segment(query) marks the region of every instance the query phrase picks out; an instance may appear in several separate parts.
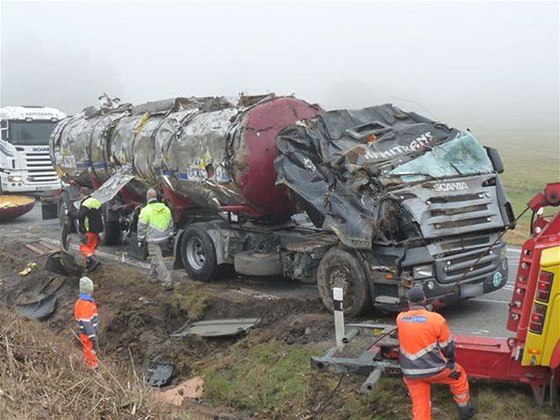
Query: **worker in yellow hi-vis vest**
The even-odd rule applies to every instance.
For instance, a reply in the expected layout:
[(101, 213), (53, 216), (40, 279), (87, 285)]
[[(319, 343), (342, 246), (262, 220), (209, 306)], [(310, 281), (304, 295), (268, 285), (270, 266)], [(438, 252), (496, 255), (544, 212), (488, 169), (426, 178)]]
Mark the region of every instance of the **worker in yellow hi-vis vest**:
[(168, 270), (164, 264), (161, 247), (173, 235), (173, 223), (170, 209), (163, 203), (157, 201), (157, 193), (154, 189), (149, 189), (146, 196), (147, 202), (146, 206), (141, 210), (138, 221), (137, 238), (139, 247), (143, 247), (143, 241), (147, 242), (150, 261), (150, 281), (155, 282), (160, 281), (166, 290), (173, 290), (173, 281)]
[(85, 242), (81, 244), (79, 248), (81, 253), (86, 259), (86, 271), (93, 271), (100, 263), (95, 259), (95, 255), (99, 240), (99, 235), (104, 229), (102, 217), (102, 203), (96, 199), (90, 196), (90, 189), (86, 187), (80, 188), (81, 202), (78, 211), (71, 205), (67, 215), (78, 220), (80, 232), (85, 234)]

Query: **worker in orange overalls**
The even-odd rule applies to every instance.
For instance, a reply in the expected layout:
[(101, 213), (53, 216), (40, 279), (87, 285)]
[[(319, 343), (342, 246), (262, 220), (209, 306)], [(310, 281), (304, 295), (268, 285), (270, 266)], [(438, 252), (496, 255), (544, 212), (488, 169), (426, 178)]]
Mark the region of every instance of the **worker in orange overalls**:
[(99, 240), (99, 234), (104, 231), (102, 216), (102, 203), (96, 199), (90, 196), (90, 189), (86, 187), (80, 188), (81, 201), (78, 211), (73, 205), (69, 210), (68, 214), (71, 218), (78, 219), (80, 232), (85, 234), (85, 242), (80, 245), (79, 250), (86, 260), (86, 271), (93, 271), (99, 263), (95, 258), (95, 255)]
[(100, 365), (97, 357), (98, 347), (98, 334), (99, 318), (96, 304), (92, 296), (94, 287), (92, 280), (87, 277), (81, 277), (79, 287), (80, 291), (79, 298), (75, 304), (74, 315), (79, 327), (79, 338), (83, 348), (83, 354), (84, 360), (87, 366), (94, 369)]
[(431, 420), (431, 384), (446, 384), (450, 387), (454, 400), (458, 407), (460, 419), (464, 420), (472, 418), (475, 414), (475, 410), (470, 400), (468, 379), (465, 370), (455, 362), (455, 347), (454, 338), (450, 333), (445, 319), (439, 314), (430, 311), (426, 306), (426, 297), (422, 287), (415, 286), (408, 291), (407, 296), (409, 310), (399, 314), (397, 318), (397, 324), (400, 347), (399, 359), (405, 382), (412, 400), (414, 420)]

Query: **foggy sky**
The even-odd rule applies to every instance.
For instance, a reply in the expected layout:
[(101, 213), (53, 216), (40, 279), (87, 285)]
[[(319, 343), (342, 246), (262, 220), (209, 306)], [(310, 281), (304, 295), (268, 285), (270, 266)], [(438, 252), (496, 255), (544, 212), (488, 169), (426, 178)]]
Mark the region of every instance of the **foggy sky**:
[(390, 103), (460, 127), (530, 128), (541, 127), (558, 131), (559, 109), (559, 10), (558, 2), (472, 3), (411, 2), (331, 3), (249, 3), (79, 2), (1, 2), (0, 7), (0, 100), (2, 105), (35, 104), (53, 106), (71, 114), (93, 104), (101, 91), (134, 103), (177, 96), (233, 95), (242, 92), (253, 94), (268, 92), (291, 94), (329, 109), (353, 108)]

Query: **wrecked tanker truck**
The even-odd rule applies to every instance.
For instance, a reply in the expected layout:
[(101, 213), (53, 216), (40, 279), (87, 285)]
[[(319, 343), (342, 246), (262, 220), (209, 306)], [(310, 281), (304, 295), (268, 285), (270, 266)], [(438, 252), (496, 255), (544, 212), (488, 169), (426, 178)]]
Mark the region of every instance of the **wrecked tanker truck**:
[(175, 269), (183, 267), (192, 278), (205, 282), (234, 269), (238, 274), (258, 276), (279, 275), (316, 284), (326, 308), (332, 309), (331, 287), (344, 287), (344, 313), (354, 316), (373, 306), (387, 310), (398, 310), (403, 307), (405, 293), (412, 285), (420, 283), (433, 304), (447, 304), (504, 287), (508, 276), (505, 243), (497, 237), (514, 218), (498, 176), (503, 169), (497, 150), (482, 147), (472, 135), (389, 105), (354, 110), (324, 111), (297, 98), (268, 95), (231, 98), (179, 98), (134, 106), (105, 99), (104, 105), (61, 120), (51, 136), (51, 158), (61, 179), (71, 185), (60, 193), (59, 213), (76, 197), (79, 186), (93, 187), (103, 203), (105, 230), (101, 238), (104, 244), (119, 243), (126, 237), (135, 250), (135, 223), (147, 187), (155, 187), (172, 209), (176, 230), (173, 247)]

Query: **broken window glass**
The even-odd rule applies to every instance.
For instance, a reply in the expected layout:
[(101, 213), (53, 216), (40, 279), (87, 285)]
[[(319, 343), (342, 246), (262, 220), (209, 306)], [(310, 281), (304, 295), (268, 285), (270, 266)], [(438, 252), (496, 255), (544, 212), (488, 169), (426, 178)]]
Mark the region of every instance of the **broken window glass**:
[(399, 166), (387, 173), (389, 177), (400, 176), (403, 182), (416, 182), (431, 179), (448, 178), (458, 176), (464, 176), (481, 174), (493, 172), (492, 164), (484, 148), (469, 131), (463, 133), (458, 137), (448, 142), (435, 146), (432, 150), (425, 153), (419, 157)]

